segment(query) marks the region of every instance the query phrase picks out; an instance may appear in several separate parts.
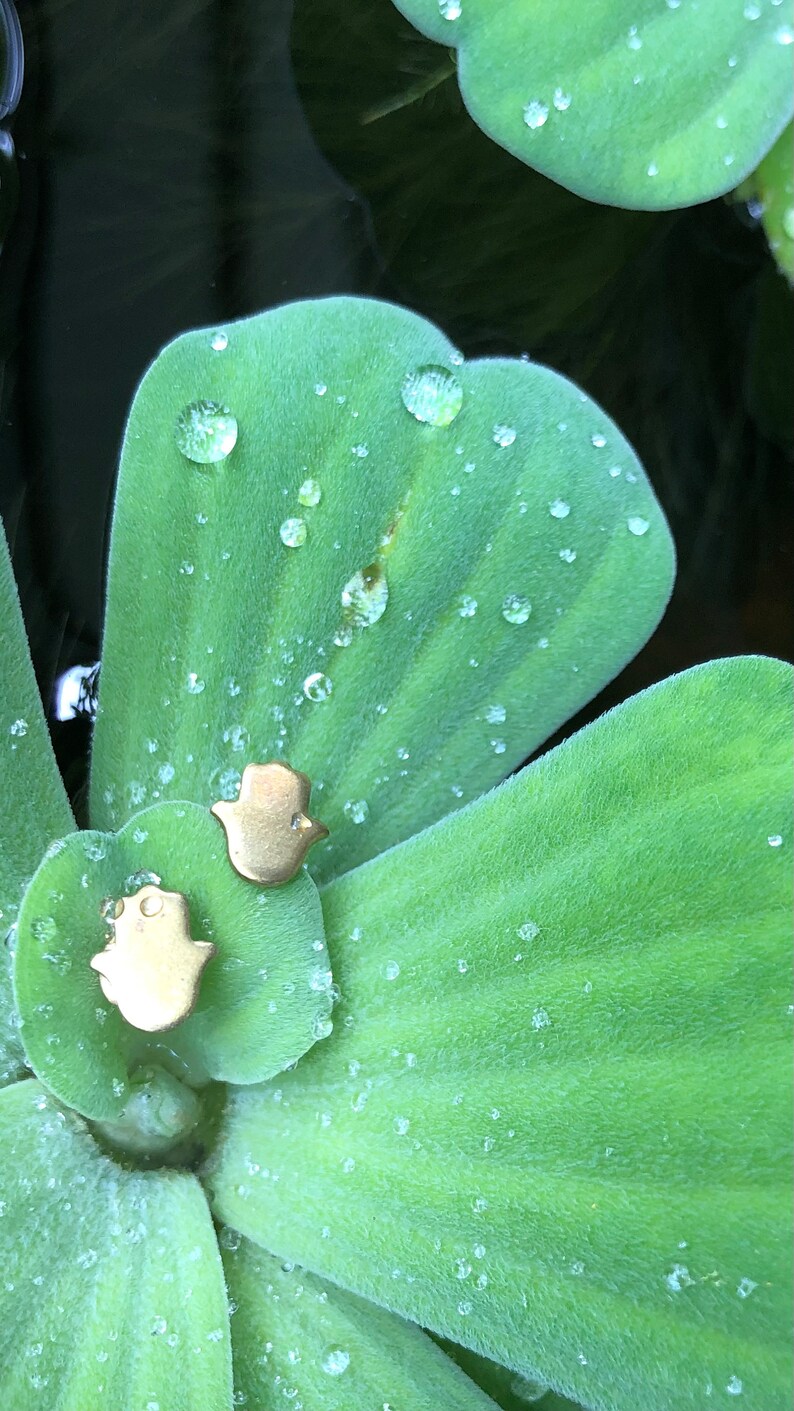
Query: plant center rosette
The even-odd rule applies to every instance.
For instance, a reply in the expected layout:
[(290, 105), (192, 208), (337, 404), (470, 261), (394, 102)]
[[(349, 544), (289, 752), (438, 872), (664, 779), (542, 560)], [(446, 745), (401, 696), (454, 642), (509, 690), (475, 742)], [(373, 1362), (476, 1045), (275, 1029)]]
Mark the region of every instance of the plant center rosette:
[[(17, 999), (28, 1060), (49, 1090), (127, 1150), (146, 1156), (183, 1152), (190, 1132), (198, 1134), (218, 1103), (217, 1083), (252, 1084), (268, 1079), (297, 1061), (319, 1039), (331, 1034), (333, 991), (318, 891), (305, 870), (281, 887), (259, 887), (240, 875), (230, 863), (225, 832), (208, 810), (190, 802), (158, 804), (135, 815), (117, 834), (81, 831), (52, 844), (28, 888), (19, 917), (15, 974)], [(110, 942), (119, 950), (122, 942), (112, 934), (122, 902), (132, 903), (142, 889), (185, 897), (190, 941), (209, 942), (216, 949), (200, 977), (197, 1003), (187, 1019), (164, 1032), (147, 1032), (124, 1018), (125, 994), (136, 981), (135, 962), (119, 973), (117, 1004), (108, 999), (96, 969)], [(161, 917), (145, 914), (153, 897), (144, 893), (139, 933), (156, 928)]]

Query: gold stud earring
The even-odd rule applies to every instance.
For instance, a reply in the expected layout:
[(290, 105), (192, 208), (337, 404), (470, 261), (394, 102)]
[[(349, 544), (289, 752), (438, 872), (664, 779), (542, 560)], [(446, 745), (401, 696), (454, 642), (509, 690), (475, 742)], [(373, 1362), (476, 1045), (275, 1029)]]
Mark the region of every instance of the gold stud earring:
[(188, 902), (181, 893), (162, 890), (154, 885), (146, 885), (133, 895), (124, 898), (116, 905), (115, 914), (108, 918), (114, 935), (105, 948), (90, 959), (91, 967), (98, 972), (102, 990), (108, 1000), (117, 1006), (125, 1020), (134, 1027), (147, 1032), (166, 1031), (181, 1023), (193, 1012), (198, 999), (201, 979), (205, 966), (216, 953), (216, 945), (205, 941), (194, 941), (190, 935)]
[(239, 796), (236, 802), (218, 801), (210, 810), (224, 828), (230, 861), (240, 876), (264, 886), (279, 886), (289, 881), (298, 873), (310, 846), (329, 835), (327, 828), (308, 814), (311, 785), (307, 776), (283, 763), (274, 761), (263, 764), (248, 764), (243, 772)]

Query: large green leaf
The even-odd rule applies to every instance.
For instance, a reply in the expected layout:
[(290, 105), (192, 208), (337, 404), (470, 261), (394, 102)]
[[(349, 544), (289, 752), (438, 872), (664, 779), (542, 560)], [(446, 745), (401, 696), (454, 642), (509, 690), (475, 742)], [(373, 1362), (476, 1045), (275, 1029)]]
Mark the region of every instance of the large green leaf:
[(694, 204), (730, 190), (754, 168), (792, 115), (790, 45), (794, 36), (789, 14), (763, 0), (616, 0), (500, 0), (394, 0), (400, 10), (429, 37), (457, 47), (460, 90), (471, 115), (490, 136), (521, 159), (584, 197), (633, 208), (658, 209)]
[(224, 1266), (230, 1296), (237, 1308), (232, 1323), (235, 1389), (241, 1405), (256, 1407), (258, 1411), (280, 1411), (285, 1403), (312, 1411), (373, 1411), (387, 1405), (404, 1411), (495, 1411), (494, 1403), (418, 1328), (289, 1264), (283, 1264), (228, 1229), (220, 1234)]
[[(130, 1096), (128, 1076), (139, 1063), (175, 1059), (199, 1084), (210, 1078), (237, 1083), (258, 1082), (296, 1061), (318, 1038), (330, 1032), (331, 980), (323, 938), (323, 920), (317, 889), (305, 871), (283, 887), (262, 889), (241, 878), (229, 863), (225, 834), (209, 812), (193, 804), (159, 804), (138, 814), (115, 837), (93, 831), (76, 832), (49, 852), (28, 888), (20, 916), (14, 979), (26, 1050), (31, 1067), (60, 1098), (90, 1118), (117, 1119)], [(108, 943), (107, 903), (133, 894), (151, 881), (184, 896), (189, 903), (191, 939), (214, 942), (218, 952), (203, 972), (197, 1009), (188, 1019), (164, 1034), (149, 1034), (131, 1026), (105, 997), (90, 961)]]
[(335, 1036), (276, 1084), (233, 1094), (210, 1180), (218, 1215), (267, 1248), (601, 1411), (683, 1411), (740, 1404), (755, 1411), (782, 1411), (789, 1403), (790, 1005), (791, 671), (769, 659), (747, 658), (696, 668), (632, 699), (466, 810), (331, 885), (324, 897), (329, 948), (343, 997)]
[(0, 779), (0, 922), (7, 941), (0, 954), (0, 1084), (16, 1076), (24, 1067), (24, 1056), (15, 1025), (8, 960), (14, 949), (16, 921), (25, 886), (36, 869), (49, 842), (74, 828), (71, 812), (56, 765), (29, 654), (26, 636), (4, 534), (0, 525), (0, 731), (3, 737)]
[(0, 1235), (3, 1276), (0, 1393), (8, 1411), (93, 1411), (100, 1407), (141, 1411), (231, 1411), (232, 1397), (229, 1327), (221, 1262), (205, 1200), (195, 1176), (177, 1171), (146, 1173), (122, 1169), (100, 1151), (79, 1116), (59, 1108), (36, 1082), (24, 1082), (0, 1093), (0, 1128), (4, 1157)]
[[(161, 354), (139, 389), (126, 435), (111, 548), (109, 598), (92, 773), (92, 817), (97, 826), (117, 828), (145, 798), (187, 797), (204, 804), (234, 793), (244, 762), (282, 755), (316, 780), (316, 810), (331, 830), (330, 840), (313, 851), (313, 868), (325, 877), (371, 856), (493, 785), (589, 698), (636, 652), (659, 619), (672, 579), (672, 550), (666, 524), (631, 449), (603, 412), (571, 384), (545, 368), (500, 359), (464, 365), (439, 331), (407, 311), (367, 300), (333, 299), (284, 307), (213, 335), (205, 330), (181, 337)], [(174, 432), (179, 412), (201, 398), (229, 408), (238, 422), (237, 444), (216, 464), (195, 464), (179, 451)], [(420, 381), (426, 367), (440, 368), (441, 396)], [(233, 438), (226, 423), (218, 429), (218, 455)]]

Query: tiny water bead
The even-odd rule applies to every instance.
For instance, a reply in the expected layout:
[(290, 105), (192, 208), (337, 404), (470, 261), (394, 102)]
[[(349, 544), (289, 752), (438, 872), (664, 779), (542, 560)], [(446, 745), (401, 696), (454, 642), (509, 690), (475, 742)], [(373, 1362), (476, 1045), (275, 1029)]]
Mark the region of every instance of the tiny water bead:
[(461, 0), (438, 0), (439, 10), (441, 17), (447, 20), (452, 21), (459, 19), (462, 13), (462, 5)]
[(306, 541), (307, 535), (307, 527), (305, 521), (298, 517), (289, 517), (283, 521), (279, 528), (279, 536), (282, 542), (286, 547), (293, 548), (301, 547)]
[(471, 618), (475, 616), (478, 607), (477, 600), (470, 595), (464, 594), (458, 600), (458, 608), (457, 606), (458, 615), (462, 618)]
[(405, 407), (417, 421), (439, 427), (447, 427), (460, 412), (463, 401), (463, 388), (458, 379), (450, 372), (438, 365), (426, 365), (406, 375), (401, 390), (401, 397)]
[(314, 702), (321, 702), (327, 700), (332, 692), (332, 683), (329, 677), (321, 672), (314, 672), (305, 678), (303, 685), (303, 692), (306, 698)]
[(354, 825), (361, 825), (365, 823), (369, 815), (369, 806), (366, 800), (347, 800), (343, 807), (343, 813)]
[(228, 335), (224, 332), (218, 329), (212, 336), (210, 342), (211, 349), (216, 352), (225, 351), (228, 346)]
[(526, 126), (532, 130), (538, 129), (544, 126), (548, 118), (549, 112), (548, 105), (537, 99), (533, 99), (525, 104), (523, 111), (523, 119)]
[(351, 627), (366, 628), (377, 622), (385, 613), (389, 596), (389, 589), (385, 573), (380, 563), (374, 563), (354, 573), (342, 588), (341, 599), (347, 622)]
[(238, 422), (227, 406), (208, 399), (201, 399), (190, 403), (179, 412), (174, 429), (174, 435), (177, 448), (187, 459), (197, 464), (213, 464), (224, 460), (235, 447), (238, 436)]
[(515, 428), (500, 423), (493, 426), (492, 438), (495, 444), (503, 449), (507, 448), (514, 444), (517, 434)]
[(641, 516), (631, 516), (627, 521), (627, 528), (630, 533), (637, 537), (643, 536), (648, 530), (650, 526), (649, 521)]
[(340, 1376), (348, 1369), (350, 1362), (350, 1353), (343, 1349), (336, 1347), (326, 1350), (323, 1355), (321, 1365), (324, 1372), (332, 1376)]
[(314, 507), (320, 503), (322, 493), (320, 483), (315, 479), (310, 477), (303, 481), (298, 490), (298, 500), (301, 505), (305, 507)]
[(567, 111), (571, 103), (571, 95), (565, 92), (561, 87), (555, 89), (553, 97), (553, 103), (556, 110), (562, 112)]
[(570, 505), (562, 499), (558, 498), (549, 504), (549, 512), (551, 516), (557, 519), (562, 519), (567, 517), (570, 513)]
[(528, 598), (513, 593), (507, 595), (503, 602), (501, 611), (503, 617), (509, 624), (522, 625), (526, 623), (532, 611), (532, 607)]

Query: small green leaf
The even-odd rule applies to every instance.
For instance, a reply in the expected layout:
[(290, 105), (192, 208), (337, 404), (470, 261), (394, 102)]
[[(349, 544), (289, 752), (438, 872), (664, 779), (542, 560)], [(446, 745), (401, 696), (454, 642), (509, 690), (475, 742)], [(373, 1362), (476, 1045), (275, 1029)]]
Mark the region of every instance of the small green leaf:
[(4, 1281), (0, 1375), (4, 1406), (15, 1411), (37, 1411), (57, 1405), (59, 1411), (92, 1411), (101, 1406), (138, 1411), (230, 1411), (232, 1390), (229, 1328), (221, 1263), (205, 1199), (194, 1175), (173, 1171), (146, 1173), (122, 1169), (100, 1151), (79, 1116), (61, 1108), (32, 1080), (0, 1093), (0, 1128), (4, 1157), (0, 1251)]
[(501, 0), (394, 0), (399, 10), (430, 38), (457, 47), (460, 90), (468, 110), (484, 131), (516, 156), (573, 191), (590, 199), (643, 210), (693, 205), (730, 190), (756, 166), (792, 115), (790, 47), (794, 35), (789, 14), (760, 0), (742, 6), (741, 0), (640, 0), (582, 0), (561, 7), (552, 0)]
[(282, 1264), (229, 1229), (219, 1236), (229, 1293), (237, 1307), (232, 1323), (235, 1389), (241, 1405), (257, 1407), (257, 1411), (280, 1411), (286, 1400), (314, 1411), (373, 1411), (385, 1406), (407, 1411), (495, 1411), (494, 1404), (420, 1329), (289, 1264)]
[(794, 283), (794, 125), (790, 124), (760, 164), (752, 181), (763, 207), (762, 217), (771, 250), (779, 267), (790, 283)]
[(232, 1095), (211, 1179), (217, 1215), (274, 1252), (590, 1406), (619, 1411), (702, 1411), (704, 1404), (728, 1407), (739, 1390), (751, 1411), (781, 1411), (789, 1405), (790, 1153), (791, 670), (778, 662), (748, 657), (697, 668), (635, 697), (472, 806), (333, 884), (323, 895), (329, 948), (342, 997), (335, 1035), (278, 1082)]
[[(98, 826), (117, 828), (144, 797), (187, 797), (204, 804), (233, 794), (244, 762), (282, 756), (315, 780), (315, 809), (332, 836), (312, 853), (312, 869), (324, 878), (368, 858), (495, 784), (622, 668), (653, 630), (669, 593), (674, 559), (666, 523), (631, 448), (602, 411), (571, 384), (545, 368), (501, 359), (464, 364), (437, 329), (404, 310), (369, 300), (335, 299), (292, 305), (227, 328), (187, 334), (162, 352), (137, 393), (125, 440), (111, 550), (108, 612), (92, 771), (92, 818)], [(190, 460), (189, 455), (224, 455), (215, 462)]]
[(6, 945), (0, 949), (0, 1084), (12, 1080), (24, 1070), (24, 1054), (14, 1022), (9, 959), (15, 944), (14, 933), (21, 897), (49, 842), (74, 828), (71, 811), (56, 765), (37, 688), (4, 533), (0, 525), (0, 734), (2, 758), (0, 765), (0, 935), (6, 936)]
[[(284, 887), (260, 888), (240, 878), (228, 860), (225, 836), (216, 819), (195, 804), (159, 804), (136, 815), (117, 836), (83, 830), (51, 849), (27, 890), (20, 918), (14, 980), (29, 1065), (58, 1097), (89, 1117), (111, 1121), (119, 1116), (129, 1098), (128, 1075), (136, 1065), (176, 1054), (198, 1083), (211, 1078), (245, 1085), (274, 1075), (301, 1056), (330, 1026), (330, 975), (324, 947), (322, 914), (317, 890), (305, 871)], [(89, 960), (106, 946), (111, 931), (103, 915), (109, 900), (133, 894), (150, 880), (189, 899), (191, 939), (214, 942), (219, 951), (203, 972), (198, 1006), (191, 1017), (165, 1034), (145, 1034), (128, 1024), (104, 995)]]

